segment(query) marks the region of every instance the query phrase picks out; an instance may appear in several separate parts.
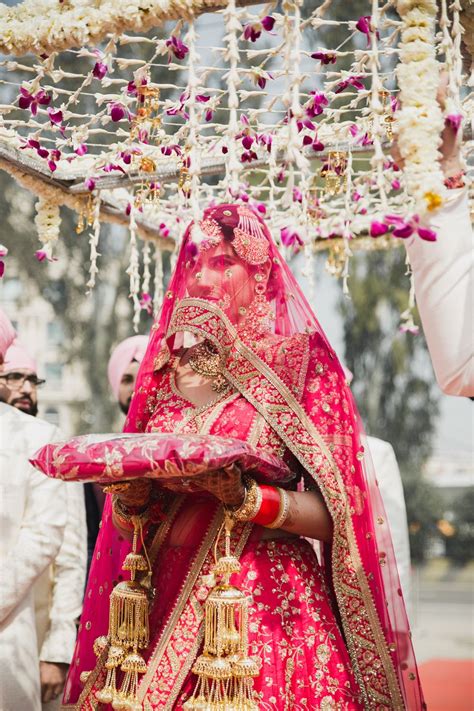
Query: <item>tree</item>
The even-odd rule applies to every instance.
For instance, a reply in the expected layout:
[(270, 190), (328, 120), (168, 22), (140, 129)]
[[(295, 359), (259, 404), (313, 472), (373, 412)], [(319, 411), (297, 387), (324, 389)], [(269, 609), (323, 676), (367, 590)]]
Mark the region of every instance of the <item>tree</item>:
[(389, 441), (393, 445), (400, 467), (404, 483), (413, 558), (422, 560), (429, 542), (437, 533), (436, 524), (442, 513), (435, 489), (422, 475), (422, 467), (431, 451), (433, 434), (438, 412), (438, 393), (423, 334), (415, 335), (400, 332), (398, 326), (400, 313), (407, 308), (408, 280), (406, 274), (404, 249), (395, 249), (386, 252), (358, 253), (351, 259), (350, 299), (341, 297), (340, 310), (344, 318), (345, 362), (354, 374), (353, 389), (365, 427), (370, 435)]

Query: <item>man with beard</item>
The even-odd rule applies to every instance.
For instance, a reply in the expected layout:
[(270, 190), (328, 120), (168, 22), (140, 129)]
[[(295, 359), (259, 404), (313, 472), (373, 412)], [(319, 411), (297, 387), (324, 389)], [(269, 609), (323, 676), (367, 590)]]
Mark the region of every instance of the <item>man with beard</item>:
[[(27, 407), (36, 401), (28, 390), (37, 385), (36, 378), (28, 382), (25, 392), (19, 393), (23, 385), (23, 374), (20, 382), (15, 378), (5, 378), (4, 359), (6, 352), (16, 335), (5, 313), (0, 309), (0, 515), (1, 525), (0, 548), (0, 563), (2, 567), (2, 591), (0, 597), (0, 708), (4, 711), (41, 711), (40, 677), (35, 624), (33, 590), (35, 581), (53, 562), (62, 544), (66, 519), (66, 484), (43, 476), (30, 465), (28, 460), (38, 448), (58, 438), (58, 429), (48, 423), (37, 419), (6, 403), (16, 399)], [(13, 383), (14, 396), (8, 386)]]
[[(81, 611), (86, 565), (86, 527), (83, 485), (61, 483), (66, 496), (67, 519), (62, 543), (57, 555), (52, 563), (34, 583), (35, 616), (40, 669), (41, 697), (44, 711), (51, 711), (59, 707), (59, 696), (62, 691), (75, 644), (76, 632), (75, 622)], [(38, 389), (45, 381), (38, 378), (36, 362), (16, 340), (7, 350), (0, 379), (5, 383), (8, 391), (5, 398), (8, 405), (34, 417), (38, 411)]]
[[(140, 363), (146, 351), (148, 340), (147, 336), (138, 335), (126, 339), (117, 345), (112, 352), (108, 365), (108, 379), (112, 391), (122, 412), (127, 415), (130, 404)], [(88, 569), (91, 561), (98, 533), (105, 497), (101, 487), (87, 482), (85, 489), (88, 541)]]
[(111, 388), (122, 412), (127, 415), (130, 404), (140, 363), (146, 351), (148, 340), (147, 336), (138, 335), (126, 339), (116, 346), (111, 355), (108, 365), (108, 377)]

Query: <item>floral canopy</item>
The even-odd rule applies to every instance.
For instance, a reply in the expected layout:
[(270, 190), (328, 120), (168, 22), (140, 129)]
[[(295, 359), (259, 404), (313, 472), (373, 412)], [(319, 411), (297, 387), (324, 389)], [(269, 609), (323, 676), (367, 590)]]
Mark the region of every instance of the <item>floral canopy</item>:
[[(459, 0), (372, 0), (361, 17), (350, 17), (352, 4), (340, 0), (271, 2), (255, 9), (253, 0), (94, 0), (26, 0), (12, 8), (0, 3), (1, 94), (0, 115), (0, 166), (38, 196), (36, 221), (40, 240), (39, 259), (51, 259), (60, 233), (59, 207), (64, 204), (78, 212), (78, 231), (89, 230), (92, 287), (97, 269), (100, 223), (106, 219), (130, 226), (130, 286), (137, 313), (140, 308), (138, 294), (151, 292), (152, 265), (155, 261), (155, 307), (160, 304), (161, 251), (174, 249), (187, 222), (212, 200), (242, 199), (264, 214), (287, 255), (302, 248), (308, 257), (318, 248), (332, 249), (334, 270), (344, 277), (353, 246), (385, 247), (415, 232), (422, 239), (436, 239), (425, 218), (443, 203), (445, 190), (437, 159), (439, 135), (445, 121), (461, 131), (463, 116), (472, 104), (472, 94), (461, 97), (463, 62), (463, 22), (468, 30), (472, 17)], [(447, 100), (443, 111), (437, 101), (440, 59), (445, 64), (448, 77)], [(403, 176), (389, 151), (395, 136), (404, 162)]]

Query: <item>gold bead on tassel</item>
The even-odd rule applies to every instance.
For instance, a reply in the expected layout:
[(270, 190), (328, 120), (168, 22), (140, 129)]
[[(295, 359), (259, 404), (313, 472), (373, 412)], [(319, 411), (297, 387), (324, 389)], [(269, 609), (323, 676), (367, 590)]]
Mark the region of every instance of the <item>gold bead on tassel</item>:
[[(133, 516), (131, 520), (134, 525), (132, 552), (127, 555), (122, 566), (124, 570), (131, 571), (131, 580), (124, 581), (115, 586), (110, 596), (109, 628), (107, 637), (100, 637), (95, 640), (94, 651), (98, 657), (109, 644), (107, 660), (105, 664), (107, 674), (104, 687), (96, 693), (96, 698), (100, 703), (109, 704), (117, 711), (142, 711), (142, 705), (138, 700), (138, 675), (146, 672), (148, 666), (138, 650), (149, 646), (149, 599), (150, 589), (147, 583), (151, 573), (148, 556), (137, 553), (138, 537), (142, 539), (142, 518)], [(118, 690), (116, 675), (118, 667), (124, 673), (122, 684)], [(144, 584), (134, 579), (137, 572), (147, 572)]]
[(205, 603), (205, 635), (203, 652), (196, 661), (193, 667), (193, 673), (199, 677), (192, 697), (186, 701), (183, 707), (186, 711), (259, 711), (253, 688), (253, 678), (259, 675), (259, 664), (257, 660), (248, 656), (248, 631), (249, 597), (229, 582), (231, 574), (240, 572), (240, 562), (230, 551), (230, 536), (234, 523), (230, 514), (226, 512), (225, 527), (225, 554), (217, 560), (212, 572), (222, 580), (212, 589)]

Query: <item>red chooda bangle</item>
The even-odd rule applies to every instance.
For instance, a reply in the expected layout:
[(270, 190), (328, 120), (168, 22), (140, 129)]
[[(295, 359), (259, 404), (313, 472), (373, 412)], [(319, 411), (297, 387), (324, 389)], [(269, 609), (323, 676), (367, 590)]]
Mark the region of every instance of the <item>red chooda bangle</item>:
[(262, 484), (259, 486), (262, 496), (262, 502), (259, 510), (256, 516), (252, 520), (252, 522), (263, 526), (266, 526), (274, 521), (278, 517), (280, 506), (280, 495), (277, 487)]

